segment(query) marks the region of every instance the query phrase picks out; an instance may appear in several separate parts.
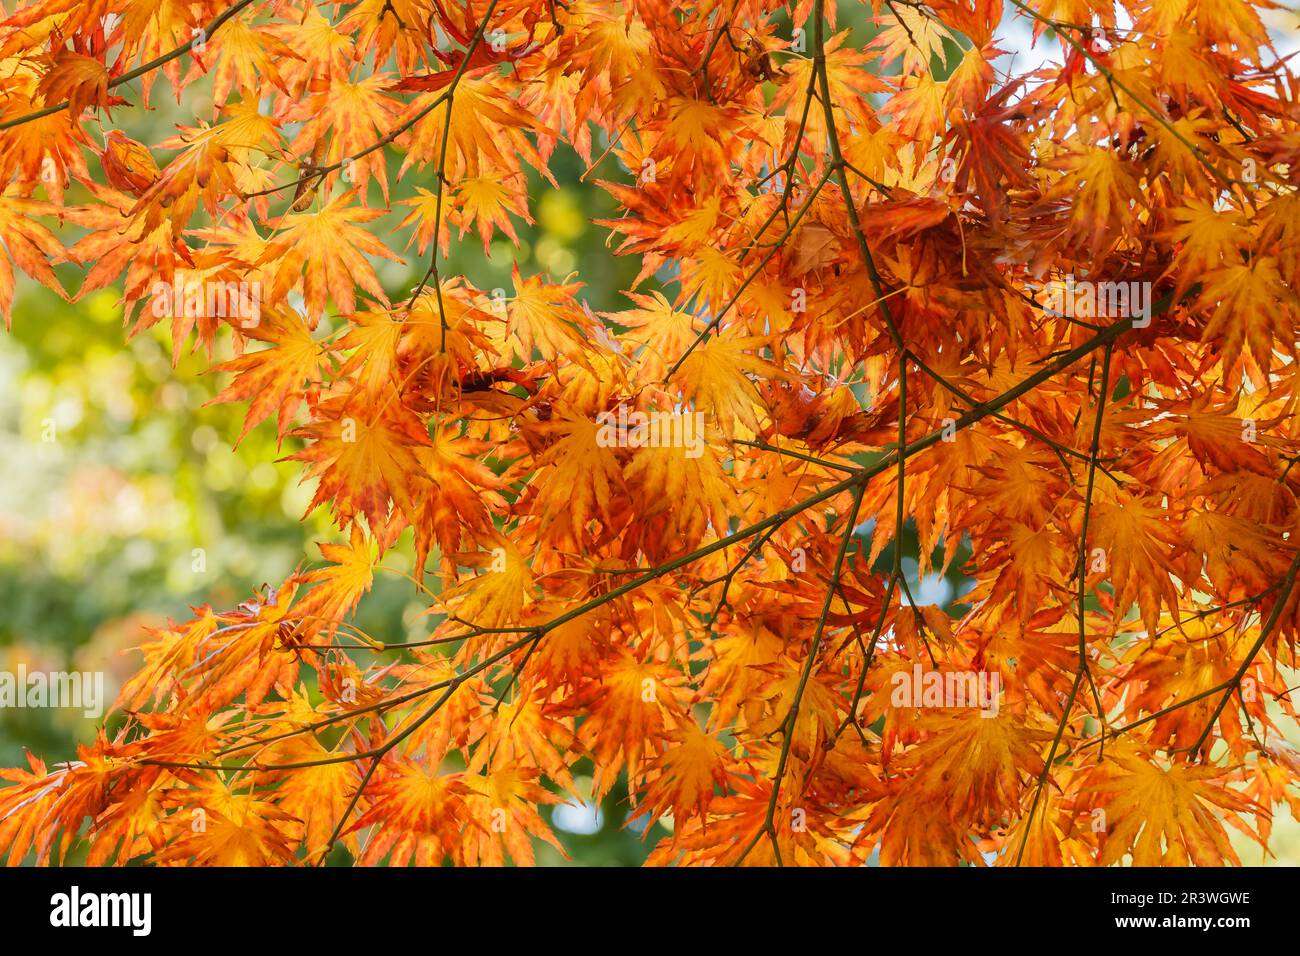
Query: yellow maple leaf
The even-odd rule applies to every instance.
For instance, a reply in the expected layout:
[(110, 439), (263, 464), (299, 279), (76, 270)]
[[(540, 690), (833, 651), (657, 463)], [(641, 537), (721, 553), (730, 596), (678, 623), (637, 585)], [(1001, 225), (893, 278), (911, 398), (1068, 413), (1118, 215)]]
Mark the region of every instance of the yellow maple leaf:
[(1131, 746), (1119, 745), (1107, 749), (1107, 759), (1085, 791), (1094, 793), (1107, 818), (1099, 864), (1112, 865), (1130, 853), (1133, 866), (1186, 865), (1214, 866), (1229, 862), (1241, 865), (1218, 816), (1252, 811), (1254, 803), (1226, 786), (1228, 773), (1217, 767), (1171, 764), (1166, 767)]

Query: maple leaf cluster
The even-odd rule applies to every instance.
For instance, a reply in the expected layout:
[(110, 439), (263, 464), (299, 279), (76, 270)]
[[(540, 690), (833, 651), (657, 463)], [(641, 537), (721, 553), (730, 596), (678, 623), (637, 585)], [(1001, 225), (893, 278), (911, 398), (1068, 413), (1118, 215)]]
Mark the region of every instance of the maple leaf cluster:
[[(1004, 73), (1001, 1), (871, 2), (871, 39), (857, 41), (824, 0), (358, 0), (35, 1), (0, 20), (0, 309), (9, 321), (17, 268), (66, 297), (119, 287), (133, 334), (169, 318), (174, 349), (233, 344), (222, 401), (248, 403), (244, 433), (270, 417), (342, 533), (312, 566), (229, 611), (206, 606), (149, 636), (142, 666), (116, 701), (124, 720), (63, 763), (0, 772), (0, 842), (10, 860), (60, 861), (84, 842), (90, 864), (316, 864), (341, 843), (359, 864), (531, 864), (539, 840), (561, 848), (542, 809), (570, 799), (601, 799), (625, 779), (634, 817), (672, 827), (648, 858), (652, 864), (1074, 864), (1236, 863), (1229, 828), (1268, 845), (1273, 812), (1297, 804), (1291, 674), (1300, 627), (1297, 320), (1300, 316), (1300, 129), (1295, 76), (1269, 43), (1258, 0), (1010, 0), (1054, 59), (1029, 73)], [(593, 313), (578, 276), (521, 275), (500, 295), (440, 269), (452, 243), (518, 239), (560, 150), (572, 150), (615, 203), (610, 248), (641, 266), (624, 311)], [(388, 643), (351, 622), (391, 547), (411, 542), (430, 624), (423, 640)], [(171, 138), (145, 145), (112, 125), (157, 96), (160, 78), (187, 112)], [(914, 535), (919, 576), (961, 572), (970, 588), (948, 606), (920, 605), (903, 551)], [(397, 295), (375, 271), (380, 259), (410, 264), (422, 281)], [(157, 290), (252, 290), (227, 310)], [(54, 266), (81, 267), (76, 293), (63, 287)], [(389, 200), (397, 180), (415, 183), (413, 198)], [(955, 702), (953, 686), (994, 690)]]

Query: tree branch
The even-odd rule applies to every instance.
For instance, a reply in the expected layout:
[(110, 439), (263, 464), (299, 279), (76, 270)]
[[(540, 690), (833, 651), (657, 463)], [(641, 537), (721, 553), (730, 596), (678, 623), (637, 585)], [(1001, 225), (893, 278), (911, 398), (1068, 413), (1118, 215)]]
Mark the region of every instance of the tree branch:
[[(110, 90), (155, 70), (188, 53), (200, 38), (206, 42), (230, 19), (251, 4), (255, 0), (239, 0), (215, 17), (196, 35), (190, 41), (107, 82), (106, 88)], [(12, 128), (59, 113), (71, 105), (69, 100), (60, 102), (12, 119), (0, 122), (0, 131)]]

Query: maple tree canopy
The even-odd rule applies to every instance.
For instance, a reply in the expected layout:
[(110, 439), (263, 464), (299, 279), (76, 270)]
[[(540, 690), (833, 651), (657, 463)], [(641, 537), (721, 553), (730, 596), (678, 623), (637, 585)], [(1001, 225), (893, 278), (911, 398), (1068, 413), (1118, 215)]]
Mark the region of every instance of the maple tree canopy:
[[(60, 862), (81, 844), (89, 864), (315, 864), (336, 851), (362, 864), (531, 864), (539, 840), (560, 848), (544, 806), (603, 797), (623, 779), (635, 817), (669, 827), (648, 857), (652, 864), (1071, 864), (1236, 863), (1229, 827), (1268, 845), (1273, 812), (1297, 800), (1292, 687), (1300, 631), (1297, 305), (1300, 273), (1300, 129), (1296, 76), (1272, 47), (1256, 0), (874, 0), (870, 3), (633, 0), (22, 0), (0, 23), (0, 311), (11, 322), (16, 268), (73, 301), (97, 289), (120, 289), (131, 333), (169, 321), (174, 350), (227, 348), (219, 400), (247, 404), (245, 432), (268, 420), (341, 531), (293, 575), (233, 608), (206, 607), (147, 636), (141, 669), (120, 689), (113, 725), (69, 760), (0, 772), (0, 845), (10, 861)], [(597, 223), (640, 268), (623, 310), (597, 314), (584, 302), (582, 275), (521, 274), (507, 290), (480, 289), (444, 267), (451, 244), (512, 240), (554, 181), (551, 162), (575, 152), (617, 211)], [(360, 632), (351, 617), (397, 546), (412, 548), (428, 625), (417, 642)], [(996, 31), (1015, 17), (1054, 58), (1029, 73), (1007, 73)], [(960, 569), (970, 588), (946, 606), (921, 605), (903, 542), (913, 538), (919, 576)], [(174, 136), (142, 144), (116, 126), (168, 96), (177, 102)], [(421, 276), (412, 289), (386, 288), (375, 267), (386, 258)], [(861, 43), (837, 19), (850, 6), (878, 27)]]

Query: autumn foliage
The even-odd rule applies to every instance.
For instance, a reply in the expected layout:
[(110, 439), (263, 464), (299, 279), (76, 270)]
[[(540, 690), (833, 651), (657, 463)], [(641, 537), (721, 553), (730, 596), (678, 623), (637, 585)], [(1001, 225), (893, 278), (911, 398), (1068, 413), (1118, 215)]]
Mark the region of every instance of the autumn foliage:
[[(0, 20), (0, 308), (10, 320), (17, 268), (66, 297), (120, 288), (131, 333), (168, 321), (175, 350), (229, 348), (219, 400), (247, 404), (246, 429), (274, 427), (341, 531), (291, 577), (231, 608), (206, 607), (148, 636), (112, 727), (68, 761), (0, 772), (0, 841), (9, 861), (59, 862), (83, 842), (91, 864), (319, 864), (340, 843), (358, 864), (527, 864), (551, 833), (543, 807), (579, 797), (574, 770), (583, 761), (598, 799), (624, 780), (636, 816), (672, 823), (649, 857), (652, 864), (887, 864), (1235, 864), (1229, 829), (1268, 845), (1272, 815), (1296, 799), (1300, 754), (1287, 744), (1300, 623), (1297, 323), (1300, 319), (1300, 125), (1294, 73), (1272, 48), (1254, 0), (1010, 0), (1055, 63), (1022, 75), (994, 68), (1003, 4), (986, 0), (873, 1), (871, 39), (855, 43), (834, 3), (505, 0), (36, 0)], [(641, 266), (624, 311), (593, 313), (577, 276), (521, 275), (498, 295), (440, 267), (452, 244), (514, 239), (569, 149), (617, 204), (609, 247)], [(429, 626), (415, 643), (360, 632), (350, 620), (394, 547), (413, 547)], [(157, 284), (256, 288), (255, 319), (157, 300)], [(141, 144), (113, 126), (128, 112), (169, 96), (186, 117), (167, 140)], [(921, 575), (959, 571), (972, 583), (946, 607), (917, 603), (902, 540), (913, 540)], [(997, 688), (983, 708), (928, 694), (968, 674)], [(376, 262), (409, 262), (416, 288), (384, 288)], [(415, 198), (389, 201), (398, 180), (417, 183)], [(82, 278), (68, 289), (53, 267), (71, 264)]]

